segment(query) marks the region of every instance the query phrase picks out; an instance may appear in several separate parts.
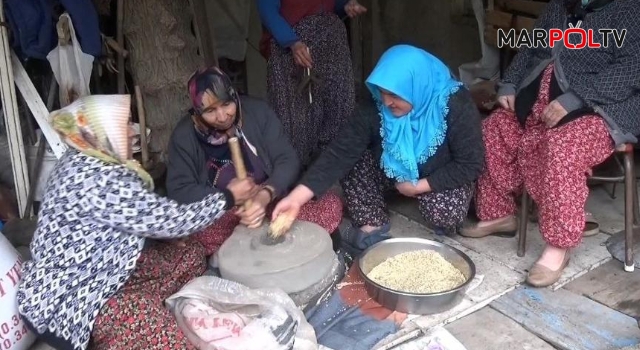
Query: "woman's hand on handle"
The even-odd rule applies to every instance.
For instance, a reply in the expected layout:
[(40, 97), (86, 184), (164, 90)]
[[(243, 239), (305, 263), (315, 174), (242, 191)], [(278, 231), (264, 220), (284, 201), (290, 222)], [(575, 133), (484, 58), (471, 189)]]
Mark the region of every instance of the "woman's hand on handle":
[(313, 63), (311, 55), (309, 49), (305, 43), (298, 41), (291, 46), (292, 51), (294, 60), (296, 64), (304, 68), (312, 68)]
[(230, 181), (227, 188), (231, 193), (234, 197), (235, 205), (240, 205), (249, 199), (253, 198), (256, 194), (260, 191), (261, 187), (257, 186), (252, 178), (240, 179), (235, 178)]
[(303, 185), (298, 185), (291, 193), (280, 201), (276, 206), (272, 214), (272, 221), (274, 221), (279, 215), (283, 214), (295, 219), (299, 214), (300, 208), (314, 197), (314, 193), (310, 189)]
[(241, 219), (240, 223), (245, 225), (249, 228), (256, 228), (261, 226), (263, 222), (264, 218), (266, 214), (266, 209), (271, 200), (271, 194), (266, 190), (262, 190), (251, 200), (251, 204), (249, 208), (241, 207), (236, 211), (236, 215)]

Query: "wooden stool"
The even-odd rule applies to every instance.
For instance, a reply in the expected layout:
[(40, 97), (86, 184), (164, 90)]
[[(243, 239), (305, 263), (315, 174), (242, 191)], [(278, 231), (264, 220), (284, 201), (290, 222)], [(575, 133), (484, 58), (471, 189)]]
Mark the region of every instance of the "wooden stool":
[[(615, 177), (595, 176), (590, 177), (591, 180), (612, 183), (624, 182), (625, 186), (625, 263), (624, 269), (628, 272), (634, 272), (633, 241), (634, 226), (640, 225), (640, 220), (637, 188), (634, 163), (634, 149), (633, 144), (626, 144), (616, 150), (613, 156), (623, 155), (623, 174)], [(527, 226), (530, 203), (530, 197), (524, 189), (521, 200), (521, 204), (518, 233), (518, 244), (517, 255), (522, 258), (526, 252), (526, 242)]]

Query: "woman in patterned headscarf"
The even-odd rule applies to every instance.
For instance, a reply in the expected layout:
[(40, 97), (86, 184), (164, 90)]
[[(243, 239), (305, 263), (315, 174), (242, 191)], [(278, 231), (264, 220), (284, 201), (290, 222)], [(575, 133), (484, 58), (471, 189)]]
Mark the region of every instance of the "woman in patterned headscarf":
[(32, 260), (25, 262), (17, 296), (20, 313), (27, 326), (56, 349), (86, 349), (90, 343), (97, 349), (128, 349), (134, 344), (140, 349), (190, 348), (189, 344), (177, 326), (172, 316), (163, 306), (163, 299), (176, 292), (191, 279), (202, 274), (206, 267), (204, 251), (196, 241), (179, 243), (153, 241), (184, 237), (209, 225), (236, 203), (242, 203), (257, 191), (252, 181), (233, 179), (223, 191), (212, 193), (189, 205), (182, 205), (154, 194), (152, 177), (132, 158), (131, 135), (129, 123), (130, 95), (109, 95), (105, 96), (86, 96), (51, 115), (53, 126), (72, 148), (60, 159), (51, 175), (39, 215), (37, 227), (31, 246)]
[[(235, 212), (229, 212), (213, 225), (195, 236), (205, 247), (209, 255), (214, 253), (239, 223), (253, 228), (260, 226), (273, 201), (287, 193), (299, 176), (300, 164), (297, 156), (282, 128), (281, 124), (275, 114), (264, 101), (244, 96), (239, 96), (227, 75), (215, 67), (197, 70), (189, 80), (188, 87), (193, 106), (191, 115), (184, 118), (175, 128), (170, 142), (167, 187), (169, 197), (183, 203), (195, 202), (226, 187), (229, 180), (235, 177), (235, 170), (227, 142), (230, 136), (239, 136), (245, 165), (249, 174), (262, 189), (252, 198), (252, 206), (247, 210), (240, 209)], [(300, 219), (317, 223), (331, 233), (336, 230), (342, 218), (342, 203), (335, 194), (328, 194), (304, 207)]]

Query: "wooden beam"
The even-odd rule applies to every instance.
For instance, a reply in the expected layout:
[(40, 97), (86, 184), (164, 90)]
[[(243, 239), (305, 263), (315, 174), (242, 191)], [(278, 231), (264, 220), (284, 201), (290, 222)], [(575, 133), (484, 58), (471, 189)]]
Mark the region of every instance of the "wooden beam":
[(367, 12), (360, 16), (362, 39), (362, 67), (363, 79), (366, 79), (373, 69), (375, 64), (373, 57), (374, 54), (373, 49), (373, 24), (374, 0), (361, 0), (360, 3), (367, 8)]
[[(117, 43), (121, 48), (125, 48), (124, 41), (123, 27), (124, 19), (124, 0), (117, 0), (117, 21), (116, 26), (117, 34)], [(118, 94), (125, 94), (126, 88), (125, 73), (126, 69), (125, 64), (125, 57), (121, 54), (117, 54), (117, 67), (118, 71), (117, 78), (117, 84)]]
[[(485, 22), (487, 26), (493, 26), (507, 30), (513, 28), (518, 32), (523, 29), (530, 31), (534, 28), (536, 19), (527, 17), (514, 15), (510, 13), (501, 11), (488, 11), (485, 18)], [(515, 16), (515, 22), (512, 21), (513, 16)]]
[(43, 134), (50, 146), (55, 156), (59, 159), (68, 148), (63, 142), (58, 134), (48, 122), (49, 116), (49, 111), (42, 100), (38, 92), (15, 53), (11, 54), (13, 69), (13, 76), (15, 80), (15, 84), (18, 88), (40, 128)]
[(204, 59), (204, 64), (207, 66), (218, 66), (218, 60), (216, 52), (216, 46), (213, 23), (209, 17), (207, 17), (207, 8), (205, 0), (189, 0), (193, 13), (194, 23), (194, 27), (200, 50), (200, 54)]
[(357, 17), (350, 20), (350, 27), (348, 28), (350, 31), (350, 37), (351, 41), (350, 45), (354, 78), (357, 84), (361, 84), (364, 80), (363, 65), (363, 43), (362, 22), (360, 18)]
[(543, 2), (527, 0), (495, 0), (495, 6), (501, 10), (512, 12), (516, 12), (529, 15), (536, 18), (543, 12), (546, 7), (548, 3), (547, 2)]
[[(25, 149), (17, 103), (17, 98), (13, 81), (13, 77), (11, 57), (11, 49), (9, 45), (7, 27), (0, 25), (0, 85), (2, 104), (5, 117), (5, 121), (8, 139), (9, 150), (11, 158), (15, 187), (15, 192), (18, 204), (20, 217), (24, 217), (29, 189), (29, 182), (28, 165), (26, 160)], [(4, 8), (4, 1), (0, 0), (0, 22), (5, 23)]]
[(465, 6), (466, 0), (449, 0), (450, 14), (451, 17), (460, 17), (464, 15), (465, 13)]

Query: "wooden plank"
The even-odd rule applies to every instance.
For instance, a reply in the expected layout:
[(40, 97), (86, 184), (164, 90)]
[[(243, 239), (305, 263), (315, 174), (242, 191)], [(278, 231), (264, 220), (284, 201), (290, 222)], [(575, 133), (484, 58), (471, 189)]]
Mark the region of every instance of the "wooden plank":
[(514, 349), (529, 350), (553, 350), (553, 347), (524, 328), (514, 321), (489, 307), (486, 307), (478, 311), (444, 327), (461, 342), (467, 350), (483, 350), (487, 349), (496, 350), (510, 350)]
[(543, 12), (547, 5), (547, 2), (542, 2), (527, 0), (495, 0), (495, 6), (503, 10), (511, 12), (516, 12), (530, 15), (536, 18)]
[(58, 159), (63, 155), (67, 148), (56, 131), (52, 127), (48, 122), (49, 112), (23, 66), (16, 55), (12, 52), (13, 74), (15, 79), (15, 83), (22, 95), (36, 121), (54, 154)]
[(515, 24), (516, 31), (521, 31), (519, 30), (525, 29), (531, 32), (534, 28), (536, 23), (536, 19), (521, 16), (517, 16), (516, 21), (516, 26)]
[(349, 20), (350, 26), (349, 24), (350, 38), (351, 40), (350, 45), (354, 78), (357, 85), (358, 86), (363, 83), (365, 79), (363, 71), (363, 43), (362, 20), (358, 17)]
[(573, 292), (587, 297), (632, 317), (640, 319), (640, 273), (628, 273), (623, 270), (623, 264), (616, 260), (614, 260), (590, 272), (565, 286), (564, 288)]
[(451, 17), (460, 17), (464, 15), (465, 15), (465, 6), (466, 0), (449, 0), (450, 13), (449, 11), (449, 13)]
[(509, 13), (501, 11), (488, 11), (486, 14), (485, 21), (486, 25), (493, 26), (507, 30), (511, 28), (515, 28), (518, 33), (522, 28), (530, 31), (534, 28), (536, 19), (522, 16), (515, 16), (515, 25), (512, 26), (512, 19), (513, 15)]
[(506, 29), (511, 27), (512, 19), (513, 15), (509, 13), (497, 10), (492, 11), (487, 11), (485, 17), (485, 25), (490, 26), (495, 26), (501, 28)]
[[(121, 48), (125, 48), (124, 41), (124, 37), (123, 28), (125, 12), (124, 9), (124, 0), (117, 0), (117, 19), (116, 27), (117, 43)], [(117, 54), (117, 67), (118, 71), (117, 76), (117, 84), (118, 94), (125, 94), (126, 87), (125, 74), (126, 67), (125, 66), (125, 59), (123, 54)]]
[[(17, 98), (14, 86), (14, 74), (12, 70), (11, 51), (8, 40), (8, 32), (6, 26), (0, 26), (0, 85), (2, 104), (4, 112), (7, 136), (12, 165), (15, 187), (15, 192), (17, 199), (20, 217), (24, 217), (30, 183), (29, 181), (28, 166), (26, 159), (25, 148), (17, 103)], [(4, 2), (0, 0), (0, 22), (5, 23), (4, 8)]]
[(587, 298), (563, 289), (555, 291), (523, 287), (509, 293), (490, 304), (493, 308), (520, 324), (526, 329), (559, 349), (572, 350), (578, 349), (587, 350), (617, 349), (640, 344), (640, 330), (635, 319)]
[(367, 8), (367, 12), (359, 17), (360, 17), (362, 36), (362, 69), (363, 77), (368, 76), (373, 69), (375, 64), (373, 56), (374, 54), (373, 44), (374, 40), (373, 20), (374, 6), (376, 2), (372, 0), (361, 0), (360, 3)]

